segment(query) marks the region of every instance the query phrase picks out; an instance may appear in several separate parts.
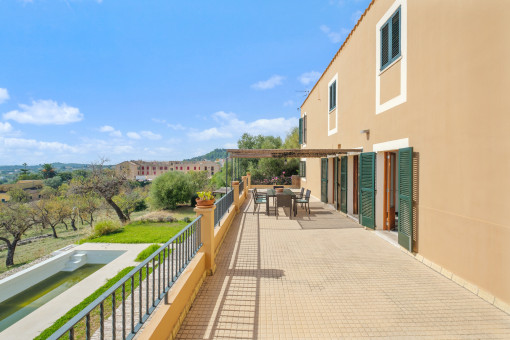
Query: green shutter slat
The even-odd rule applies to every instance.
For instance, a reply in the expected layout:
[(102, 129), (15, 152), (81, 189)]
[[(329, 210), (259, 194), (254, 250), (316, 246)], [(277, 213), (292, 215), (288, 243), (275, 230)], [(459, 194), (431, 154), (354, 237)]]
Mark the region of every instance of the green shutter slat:
[(321, 161), (321, 201), (327, 203), (327, 186), (328, 178), (327, 180), (328, 175), (328, 171), (327, 167), (328, 163), (328, 159), (326, 158), (322, 158)]
[(300, 118), (299, 121), (299, 144), (303, 144), (303, 118)]
[(342, 158), (341, 156), (341, 164), (340, 177), (341, 175), (340, 192), (341, 192), (340, 199), (341, 204), (340, 205), (340, 210), (345, 213), (347, 213), (347, 172), (348, 158), (347, 156), (343, 156)]
[(391, 48), (392, 48), (391, 58), (393, 59), (400, 55), (400, 11), (397, 11), (393, 17), (391, 23), (392, 44)]
[(360, 158), (360, 221), (362, 225), (370, 228), (375, 229), (375, 152), (370, 152), (368, 153), (361, 153)]
[(398, 219), (398, 240), (399, 244), (410, 251), (412, 251), (413, 227), (413, 212), (412, 205), (413, 183), (413, 148), (405, 148), (398, 151), (398, 204), (399, 208)]
[(385, 24), (381, 29), (381, 69), (382, 69), (388, 64), (389, 60), (389, 52), (388, 54), (389, 46), (389, 24)]

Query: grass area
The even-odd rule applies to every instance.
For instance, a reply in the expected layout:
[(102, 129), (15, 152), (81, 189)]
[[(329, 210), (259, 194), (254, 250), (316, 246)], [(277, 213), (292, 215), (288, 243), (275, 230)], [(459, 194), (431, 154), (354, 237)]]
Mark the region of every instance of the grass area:
[[(51, 326), (44, 330), (35, 340), (41, 340), (46, 339), (71, 319), (102, 294), (135, 267), (127, 267), (119, 272), (116, 276), (109, 280), (105, 284), (90, 295), (60, 318)], [(91, 335), (100, 327), (100, 316), (99, 307), (96, 307), (91, 313), (90, 323), (91, 325)], [(75, 338), (80, 339), (85, 337), (86, 328), (85, 327), (85, 320), (83, 319), (74, 326)], [(108, 319), (112, 313), (112, 300), (110, 296), (104, 302), (104, 320)], [(128, 279), (125, 289), (125, 296), (128, 297), (131, 293), (131, 281)], [(122, 297), (122, 287), (119, 287), (115, 292), (117, 297), (116, 302), (116, 306), (120, 305), (119, 297)], [(135, 277), (134, 287), (139, 287), (139, 277), (138, 273)], [(142, 281), (146, 276), (146, 269), (143, 267), (142, 276)], [(68, 334), (60, 338), (63, 339), (68, 339)], [(152, 272), (152, 268), (149, 268), (149, 273)]]
[(161, 247), (159, 244), (153, 244), (148, 247), (140, 252), (137, 256), (135, 260), (135, 261), (140, 262), (144, 261), (146, 259), (152, 254), (156, 251)]
[(90, 242), (95, 243), (165, 243), (189, 223), (178, 221), (176, 222), (133, 222), (125, 226), (118, 231), (114, 233), (98, 237), (92, 236), (88, 238), (81, 240), (80, 243)]

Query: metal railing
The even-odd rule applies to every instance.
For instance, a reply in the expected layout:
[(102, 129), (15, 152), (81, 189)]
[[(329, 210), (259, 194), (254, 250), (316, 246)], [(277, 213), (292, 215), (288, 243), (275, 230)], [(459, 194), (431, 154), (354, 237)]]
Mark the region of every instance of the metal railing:
[(241, 195), (243, 193), (244, 187), (244, 181), (241, 181), (239, 185), (239, 194)]
[(72, 340), (76, 338), (123, 339), (132, 339), (149, 317), (161, 300), (167, 297), (167, 293), (200, 248), (202, 244), (201, 239), (201, 215), (200, 215), (161, 247), (86, 307), (49, 337), (49, 339), (59, 339), (64, 337)]
[(230, 190), (227, 194), (215, 202), (216, 209), (214, 211), (214, 227), (218, 226), (221, 220), (225, 213), (229, 212), (229, 207), (233, 204), (234, 200), (234, 190)]

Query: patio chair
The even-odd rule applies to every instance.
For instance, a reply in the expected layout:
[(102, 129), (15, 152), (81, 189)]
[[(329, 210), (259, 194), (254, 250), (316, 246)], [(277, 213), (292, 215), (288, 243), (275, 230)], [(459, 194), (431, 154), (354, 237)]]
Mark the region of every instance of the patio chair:
[(304, 190), (306, 190), (302, 187), (299, 194), (296, 194), (296, 199), (300, 199), (303, 198)]
[(293, 209), (293, 205), (292, 203), (293, 199), (291, 195), (281, 194), (280, 195), (276, 195), (276, 215), (278, 219), (278, 208), (280, 207), (284, 207), (282, 208), (288, 207), (289, 209), (289, 215), (290, 219), (292, 219)]
[(257, 192), (257, 191), (256, 187), (253, 191), (254, 207), (253, 214), (254, 214), (257, 208), (257, 205), (262, 204), (266, 205), (267, 201), (267, 196), (266, 194)]
[[(295, 200), (295, 204), (301, 204), (302, 209), (304, 206), (305, 211), (308, 211), (308, 215), (309, 213), (310, 215), (309, 198), (310, 200), (311, 191), (309, 190), (307, 190), (304, 198), (300, 198)], [(307, 209), (308, 207), (308, 210)], [(297, 212), (297, 209), (296, 210)]]

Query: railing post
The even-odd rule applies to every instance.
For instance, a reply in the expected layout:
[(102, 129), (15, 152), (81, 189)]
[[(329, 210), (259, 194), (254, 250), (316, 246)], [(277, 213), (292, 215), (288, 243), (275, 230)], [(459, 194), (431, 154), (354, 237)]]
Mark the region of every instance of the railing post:
[(203, 252), (205, 256), (205, 263), (207, 275), (213, 275), (216, 269), (215, 258), (214, 230), (214, 211), (216, 208), (215, 204), (211, 206), (197, 206), (194, 210), (197, 216), (202, 215), (202, 218), (200, 219), (201, 235), (201, 241), (202, 243), (201, 252)]
[(247, 189), (251, 189), (251, 173), (249, 172), (247, 172), (247, 180), (246, 187)]
[(243, 196), (245, 200), (247, 196), (247, 194), (248, 189), (247, 178), (249, 177), (245, 176), (242, 176), (242, 180), (244, 184)]
[(232, 184), (234, 192), (234, 204), (236, 212), (236, 213), (240, 211), (240, 207), (239, 192), (239, 182), (237, 181), (232, 181)]

